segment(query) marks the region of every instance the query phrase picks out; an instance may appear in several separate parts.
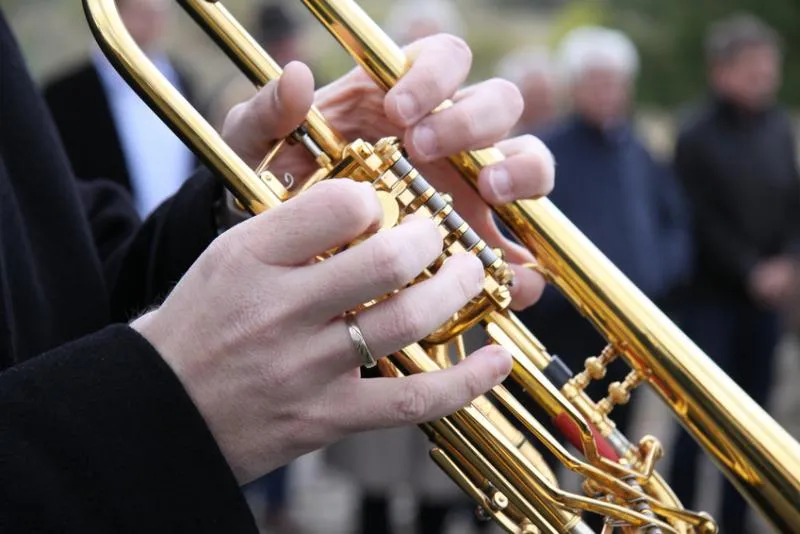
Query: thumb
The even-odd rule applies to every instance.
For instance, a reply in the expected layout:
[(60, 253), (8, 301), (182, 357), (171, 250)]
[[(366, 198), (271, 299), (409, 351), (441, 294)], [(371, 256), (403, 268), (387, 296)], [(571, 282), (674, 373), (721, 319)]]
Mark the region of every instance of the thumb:
[(254, 168), (260, 162), (273, 142), (277, 139), (287, 135), (300, 125), (305, 118), (312, 104), (314, 96), (314, 82), (313, 75), (307, 66), (299, 62), (290, 62), (284, 69), (283, 75), (277, 80), (270, 82), (262, 88), (251, 99), (232, 108), (225, 120), (222, 130), (223, 138), (243, 160)]

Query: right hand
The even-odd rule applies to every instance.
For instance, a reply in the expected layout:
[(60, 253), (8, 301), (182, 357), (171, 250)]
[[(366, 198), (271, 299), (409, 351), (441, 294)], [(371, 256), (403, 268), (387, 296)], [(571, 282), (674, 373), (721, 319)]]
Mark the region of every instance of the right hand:
[(750, 276), (750, 290), (754, 297), (763, 304), (771, 308), (780, 308), (786, 305), (793, 296), (797, 281), (797, 266), (790, 258), (778, 257), (762, 261), (756, 266)]
[[(540, 140), (528, 135), (510, 139), (504, 139), (517, 122), (523, 108), (523, 101), (518, 89), (508, 81), (494, 79), (461, 89), (470, 71), (472, 55), (467, 45), (457, 37), (439, 35), (419, 40), (404, 49), (411, 62), (410, 69), (388, 94), (375, 84), (361, 68), (356, 68), (314, 94), (313, 76), (306, 66), (290, 62), (279, 81), (268, 83), (253, 99), (232, 109), (222, 129), (223, 137), (246, 162), (255, 168), (277, 138), (288, 134), (303, 120), (313, 99), (325, 118), (348, 140), (359, 138), (370, 140), (392, 135), (402, 139), (414, 164), (436, 189), (453, 194), (455, 209), (490, 246), (503, 249), (506, 260), (514, 271), (515, 282), (511, 288), (511, 309), (524, 309), (538, 300), (545, 286), (545, 278), (525, 265), (536, 261), (531, 252), (506, 238), (488, 206), (547, 195), (554, 185), (554, 165), (551, 153)], [(478, 177), (476, 192), (444, 158), (465, 151), (492, 145), (505, 155), (505, 160), (483, 168)], [(317, 167), (306, 151), (286, 151), (272, 166), (301, 177)], [(440, 112), (432, 112), (444, 99), (453, 99), (453, 106)]]
[[(360, 362), (341, 316), (346, 311), (405, 286), (442, 252), (442, 238), (431, 220), (412, 218), (395, 228), (377, 234), (326, 261), (314, 263), (313, 259), (331, 248), (348, 243), (378, 227), (382, 211), (372, 187), (347, 180), (333, 180), (319, 184), (281, 206), (245, 221), (219, 237), (189, 270), (160, 308), (141, 317), (132, 324), (158, 351), (176, 373), (206, 421), (239, 482), (244, 484), (303, 454), (362, 430), (421, 423), (450, 414), (503, 380), (511, 370), (510, 356), (500, 347), (485, 347), (451, 369), (402, 378), (360, 379)], [(433, 278), (400, 292), (358, 315), (358, 322), (375, 357), (389, 354), (427, 335), (481, 291), (484, 270), (475, 256), (454, 256)]]

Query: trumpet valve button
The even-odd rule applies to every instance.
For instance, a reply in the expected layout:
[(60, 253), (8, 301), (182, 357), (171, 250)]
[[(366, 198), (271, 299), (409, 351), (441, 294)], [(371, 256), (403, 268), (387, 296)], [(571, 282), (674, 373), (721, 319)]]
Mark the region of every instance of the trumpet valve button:
[(613, 382), (609, 387), (609, 395), (612, 402), (616, 405), (623, 405), (629, 402), (630, 398), (630, 392), (624, 387), (622, 383), (618, 382)]
[(590, 376), (594, 380), (599, 380), (605, 377), (606, 373), (606, 367), (604, 363), (600, 358), (596, 357), (591, 357), (586, 360), (585, 364), (585, 368)]

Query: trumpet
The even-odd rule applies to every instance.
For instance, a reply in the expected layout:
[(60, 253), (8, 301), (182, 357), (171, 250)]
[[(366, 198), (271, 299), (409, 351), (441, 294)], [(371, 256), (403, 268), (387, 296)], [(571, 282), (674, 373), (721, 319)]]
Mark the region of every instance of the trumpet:
[[(443, 255), (420, 277), (431, 276), (452, 254), (468, 252), (479, 257), (485, 269), (484, 291), (430, 336), (380, 361), (379, 368), (384, 377), (434, 371), (450, 364), (450, 347), (465, 358), (461, 335), (470, 328), (483, 328), (490, 341), (506, 348), (515, 360), (511, 377), (529, 397), (522, 402), (501, 385), (450, 416), (420, 426), (434, 444), (430, 457), (477, 503), (480, 515), (494, 520), (509, 533), (592, 533), (582, 515), (587, 512), (605, 517), (603, 532), (714, 533), (718, 527), (707, 514), (686, 510), (655, 468), (664, 450), (656, 438), (647, 436), (633, 443), (616, 428), (611, 415), (615, 406), (627, 403), (633, 389), (648, 383), (741, 493), (779, 532), (800, 532), (800, 445), (700, 350), (545, 198), (517, 201), (495, 208), (495, 213), (537, 259), (536, 269), (564, 294), (607, 340), (607, 348), (586, 360), (585, 367), (574, 374), (509, 311), (511, 271), (499, 252), (491, 249), (458, 214), (448, 196), (435, 190), (406, 156), (398, 139), (386, 138), (374, 143), (343, 139), (318, 109), (312, 108), (302, 125), (284, 140), (279, 141), (255, 170), (246, 165), (139, 50), (121, 22), (114, 0), (83, 0), (88, 22), (100, 47), (127, 81), (225, 184), (244, 208), (254, 215), (281, 204), (320, 180), (345, 176), (372, 184), (384, 209), (384, 227), (391, 227), (411, 212), (434, 219), (445, 238)], [(404, 75), (410, 64), (400, 48), (351, 0), (302, 0), (307, 8), (381, 88), (388, 90)], [(177, 1), (257, 87), (281, 77), (281, 69), (217, 0)], [(289, 145), (303, 147), (316, 161), (316, 170), (293, 192), (273, 169), (276, 156)], [(473, 187), (482, 168), (503, 159), (495, 147), (453, 155), (449, 161)], [(583, 495), (563, 490), (531, 443), (537, 439), (565, 468), (583, 477)], [(591, 382), (604, 379), (608, 364), (620, 358), (632, 369), (622, 381), (609, 384), (607, 397), (595, 402), (584, 391)], [(547, 426), (524, 408), (529, 401), (543, 408), (553, 421)], [(580, 453), (572, 454), (552, 432), (559, 431)]]

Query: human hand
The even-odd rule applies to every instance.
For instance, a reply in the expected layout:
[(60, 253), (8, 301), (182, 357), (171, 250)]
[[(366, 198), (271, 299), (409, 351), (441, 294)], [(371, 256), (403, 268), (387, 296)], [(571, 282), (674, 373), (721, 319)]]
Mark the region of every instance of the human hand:
[[(239, 153), (254, 167), (272, 144), (276, 130), (286, 135), (302, 121), (312, 99), (332, 124), (348, 140), (362, 138), (371, 141), (387, 136), (397, 136), (403, 140), (414, 162), (438, 190), (453, 194), (456, 209), (491, 246), (503, 248), (517, 276), (512, 291), (514, 309), (525, 308), (537, 300), (544, 286), (544, 280), (539, 274), (520, 265), (535, 260), (528, 251), (505, 238), (498, 228), (486, 203), (497, 204), (544, 195), (552, 188), (554, 172), (552, 156), (542, 143), (530, 135), (501, 141), (515, 125), (523, 109), (522, 96), (511, 82), (495, 79), (459, 90), (471, 67), (471, 52), (465, 43), (456, 37), (440, 35), (414, 42), (404, 50), (413, 61), (411, 69), (387, 95), (379, 89), (359, 67), (313, 95), (313, 77), (304, 65), (296, 63), (288, 65), (279, 83), (269, 85), (250, 101), (232, 110), (223, 132)], [(466, 150), (484, 147), (494, 143), (508, 159), (481, 171), (477, 194), (445, 160), (446, 156)], [(449, 97), (456, 103), (450, 108), (431, 115), (432, 110)]]
[[(372, 187), (347, 180), (330, 180), (315, 186), (281, 206), (241, 223), (218, 238), (187, 272), (161, 307), (131, 323), (149, 341), (176, 373), (206, 421), (239, 482), (245, 484), (300, 455), (329, 444), (350, 433), (377, 428), (422, 423), (450, 414), (503, 380), (511, 370), (511, 357), (500, 347), (487, 346), (450, 369), (402, 378), (361, 379), (358, 369), (362, 363), (348, 335), (342, 313), (405, 286), (442, 252), (442, 237), (431, 220), (413, 217), (396, 227), (377, 234), (323, 262), (311, 261), (329, 249), (349, 243), (379, 226), (382, 212)], [(482, 290), (483, 268), (476, 257), (465, 254), (452, 257), (432, 278), (401, 291), (358, 314), (358, 323), (375, 357), (396, 351), (429, 334)]]
[(793, 290), (797, 283), (797, 266), (790, 258), (778, 257), (760, 262), (753, 270), (750, 276), (750, 291), (757, 300), (770, 307), (776, 308), (784, 306), (787, 300), (794, 294)]

